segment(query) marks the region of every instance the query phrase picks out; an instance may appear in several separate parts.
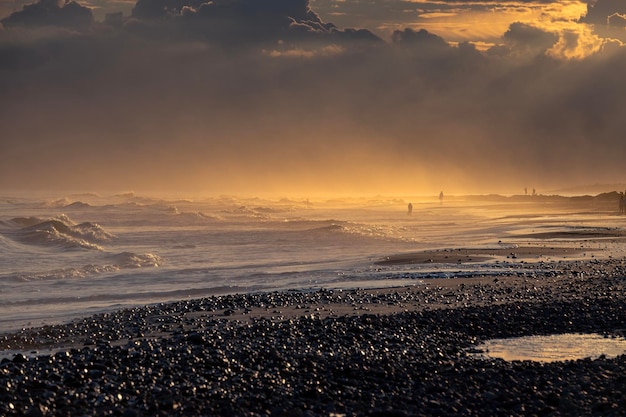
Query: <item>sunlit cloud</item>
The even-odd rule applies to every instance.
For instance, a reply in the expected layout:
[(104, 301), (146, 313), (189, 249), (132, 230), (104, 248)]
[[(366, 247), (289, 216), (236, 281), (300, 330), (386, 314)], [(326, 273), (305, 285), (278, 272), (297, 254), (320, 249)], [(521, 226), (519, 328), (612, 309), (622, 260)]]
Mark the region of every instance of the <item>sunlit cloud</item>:
[(284, 57), (291, 58), (312, 58), (322, 56), (326, 56), (339, 55), (345, 52), (345, 48), (338, 45), (328, 45), (323, 47), (314, 49), (295, 48), (287, 49), (281, 49), (263, 50), (263, 53), (274, 58)]
[[(377, 33), (388, 36), (394, 31), (408, 27), (416, 30), (425, 29), (442, 37), (452, 45), (469, 41), (484, 48), (488, 45), (498, 45), (503, 43), (502, 36), (508, 31), (511, 24), (519, 22), (558, 36), (556, 43), (543, 51), (551, 57), (562, 59), (579, 59), (602, 50), (605, 43), (615, 43), (610, 35), (605, 41), (597, 29), (582, 19), (587, 15), (589, 8), (596, 8), (595, 15), (600, 16), (604, 15), (603, 20), (617, 26), (623, 24), (624, 14), (607, 3), (603, 4), (601, 0), (590, 6), (588, 2), (580, 0), (528, 1), (513, 0), (509, 1), (495, 0), (475, 1), (401, 0), (384, 2), (379, 8), (379, 19), (373, 27)], [(360, 2), (343, 2), (335, 5), (340, 10), (355, 10)], [(368, 8), (362, 7), (360, 12), (367, 12)], [(317, 0), (321, 5), (326, 0)], [(371, 16), (363, 17), (366, 22)]]
[(424, 13), (420, 14), (420, 18), (425, 19), (430, 19), (447, 18), (454, 17), (458, 16), (458, 13), (454, 12), (431, 12), (429, 13)]
[(575, 59), (582, 59), (601, 50), (606, 40), (594, 34), (589, 26), (582, 24), (573, 25), (571, 24), (563, 24), (556, 32), (559, 36), (559, 41), (552, 47), (545, 52), (550, 56), (558, 58)]

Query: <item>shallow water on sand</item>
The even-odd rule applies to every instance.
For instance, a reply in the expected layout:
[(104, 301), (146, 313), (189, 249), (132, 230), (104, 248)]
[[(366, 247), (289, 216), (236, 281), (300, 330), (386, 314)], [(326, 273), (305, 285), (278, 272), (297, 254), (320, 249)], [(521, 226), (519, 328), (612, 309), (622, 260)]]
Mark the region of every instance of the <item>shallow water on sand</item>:
[(597, 334), (558, 334), (546, 336), (531, 336), (490, 340), (478, 346), (478, 350), (483, 351), (482, 356), (503, 359), (509, 361), (524, 361), (553, 362), (589, 358), (594, 359), (603, 355), (609, 358), (626, 354), (626, 339), (615, 337), (607, 337)]

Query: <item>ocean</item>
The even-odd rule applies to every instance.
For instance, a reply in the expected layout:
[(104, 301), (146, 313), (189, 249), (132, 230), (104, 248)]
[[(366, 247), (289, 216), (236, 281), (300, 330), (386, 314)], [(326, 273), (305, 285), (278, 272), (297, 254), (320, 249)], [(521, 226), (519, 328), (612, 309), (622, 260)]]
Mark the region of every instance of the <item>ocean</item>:
[(62, 197), (3, 196), (0, 200), (0, 332), (67, 321), (73, 318), (134, 306), (217, 295), (267, 291), (366, 288), (379, 288), (402, 285), (422, 285), (430, 277), (453, 277), (479, 270), (483, 273), (516, 266), (492, 261), (468, 265), (446, 264), (379, 265), (387, 256), (430, 249), (473, 247), (514, 247), (522, 242), (515, 236), (543, 228), (620, 227), (623, 218), (609, 212), (572, 212), (568, 209), (532, 209), (496, 202), (439, 201), (436, 197), (412, 201), (412, 215), (407, 212), (408, 199), (383, 198), (327, 200), (321, 201), (224, 197), (195, 200), (153, 198), (128, 193), (115, 195), (79, 194)]

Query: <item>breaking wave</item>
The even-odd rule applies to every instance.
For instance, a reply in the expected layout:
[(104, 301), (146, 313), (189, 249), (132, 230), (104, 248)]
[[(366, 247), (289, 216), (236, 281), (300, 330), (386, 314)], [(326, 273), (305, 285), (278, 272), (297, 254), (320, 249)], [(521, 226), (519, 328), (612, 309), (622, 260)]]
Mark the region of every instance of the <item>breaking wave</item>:
[(336, 223), (331, 223), (331, 224), (311, 229), (309, 229), (309, 232), (316, 232), (320, 233), (327, 232), (347, 232), (347, 228), (344, 225)]
[(42, 219), (34, 217), (22, 218), (15, 218), (7, 222), (3, 222), (3, 226), (9, 226), (9, 230), (5, 231), (4, 234), (22, 243), (41, 246), (51, 246), (60, 247), (66, 249), (81, 249), (102, 250), (101, 244), (110, 240), (115, 236), (108, 233), (99, 225), (95, 223), (87, 222), (76, 224), (70, 220), (67, 216), (62, 215), (58, 217), (50, 219)]

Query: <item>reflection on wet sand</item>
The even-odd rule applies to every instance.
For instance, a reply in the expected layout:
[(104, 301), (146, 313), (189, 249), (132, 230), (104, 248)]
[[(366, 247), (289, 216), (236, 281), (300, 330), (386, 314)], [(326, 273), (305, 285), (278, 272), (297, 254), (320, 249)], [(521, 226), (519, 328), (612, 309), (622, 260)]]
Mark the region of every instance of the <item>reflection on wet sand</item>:
[(430, 263), (459, 263), (482, 262), (499, 259), (510, 259), (536, 261), (549, 257), (551, 258), (572, 259), (581, 255), (585, 251), (581, 248), (571, 247), (557, 247), (531, 246), (517, 247), (516, 246), (501, 248), (463, 248), (451, 249), (431, 250), (402, 254), (388, 256), (383, 259), (376, 262), (377, 265), (396, 265)]

